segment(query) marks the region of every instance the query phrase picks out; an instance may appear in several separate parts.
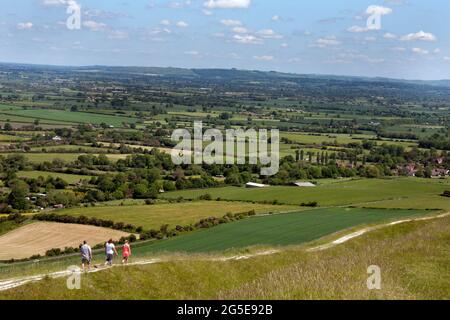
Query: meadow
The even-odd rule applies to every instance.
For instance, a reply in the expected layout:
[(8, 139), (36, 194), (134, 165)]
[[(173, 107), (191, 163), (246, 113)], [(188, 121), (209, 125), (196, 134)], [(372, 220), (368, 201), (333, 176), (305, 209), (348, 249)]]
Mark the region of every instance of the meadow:
[(19, 171), (18, 173), (17, 171), (17, 176), (21, 178), (33, 178), (35, 179), (39, 177), (43, 177), (45, 178), (49, 177), (58, 178), (58, 177), (70, 184), (75, 184), (81, 181), (82, 180), (87, 180), (91, 179), (92, 176), (69, 174), (51, 172), (43, 171)]
[(241, 213), (253, 210), (259, 214), (264, 213), (290, 211), (298, 209), (296, 206), (281, 206), (233, 202), (199, 201), (194, 202), (167, 204), (122, 206), (113, 208), (109, 207), (100, 207), (76, 208), (58, 211), (58, 214), (77, 216), (83, 215), (88, 217), (92, 217), (105, 220), (110, 220), (144, 227), (144, 229), (159, 229), (162, 225), (167, 224), (172, 228), (178, 225), (186, 225), (193, 224), (204, 218), (213, 217), (221, 217), (228, 213)]
[[(304, 202), (317, 201), (320, 206), (333, 206), (354, 205), (371, 206), (374, 202), (399, 199), (413, 199), (418, 196), (429, 195), (439, 195), (450, 186), (450, 180), (430, 180), (414, 178), (398, 178), (396, 179), (366, 179), (344, 180), (340, 182), (325, 184), (320, 184), (314, 188), (304, 188), (284, 186), (278, 186), (259, 189), (248, 189), (240, 187), (230, 187), (195, 190), (189, 190), (172, 192), (164, 194), (163, 197), (175, 199), (181, 197), (188, 199), (194, 199), (206, 194), (210, 194), (213, 199), (220, 198), (223, 200), (252, 201), (260, 202), (265, 201), (276, 201), (279, 203), (299, 205)], [(428, 203), (427, 206), (431, 209), (435, 208), (434, 203)]]

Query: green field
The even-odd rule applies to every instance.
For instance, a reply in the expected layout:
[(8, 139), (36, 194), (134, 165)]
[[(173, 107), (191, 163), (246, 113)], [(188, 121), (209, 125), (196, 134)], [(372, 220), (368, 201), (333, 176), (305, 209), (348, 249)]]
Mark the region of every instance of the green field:
[[(186, 199), (195, 199), (204, 194), (210, 194), (213, 199), (220, 197), (225, 200), (252, 201), (272, 201), (276, 200), (281, 203), (300, 205), (303, 202), (317, 201), (320, 206), (334, 206), (358, 204), (371, 207), (374, 202), (380, 201), (393, 200), (403, 198), (413, 199), (419, 196), (430, 195), (438, 195), (450, 187), (450, 179), (443, 180), (439, 180), (408, 178), (396, 178), (394, 179), (374, 179), (346, 180), (334, 183), (329, 183), (320, 185), (314, 188), (282, 187), (271, 187), (260, 189), (248, 189), (236, 187), (230, 187), (196, 190), (189, 190), (167, 193), (162, 197), (169, 198), (175, 198), (182, 197)], [(437, 208), (433, 203), (427, 203), (428, 208)]]
[(296, 210), (295, 206), (283, 206), (263, 205), (247, 203), (231, 202), (200, 201), (196, 202), (182, 203), (149, 205), (138, 205), (114, 207), (97, 207), (68, 209), (57, 213), (78, 216), (83, 215), (89, 217), (94, 217), (99, 219), (110, 220), (144, 227), (144, 229), (158, 229), (164, 224), (168, 224), (172, 227), (179, 225), (187, 225), (195, 223), (204, 218), (213, 217), (221, 217), (227, 213), (241, 213), (254, 210), (258, 213), (279, 212)]
[(104, 123), (118, 127), (122, 127), (124, 123), (135, 123), (138, 119), (133, 118), (99, 114), (83, 112), (73, 112), (61, 110), (41, 109), (35, 109), (31, 108), (25, 109), (19, 108), (15, 105), (11, 111), (10, 106), (0, 105), (0, 111), (4, 117), (13, 116), (28, 118), (56, 121), (63, 123), (89, 123), (98, 125)]
[(58, 177), (70, 184), (74, 184), (77, 183), (82, 180), (87, 180), (91, 179), (92, 176), (69, 174), (51, 172), (43, 171), (19, 171), (18, 173), (17, 171), (17, 176), (22, 178), (33, 178), (35, 179), (41, 176), (45, 178), (49, 176), (56, 178)]
[(24, 137), (12, 135), (0, 134), (0, 142), (15, 142), (28, 140), (29, 139)]
[(332, 208), (328, 209), (310, 210), (309, 211), (251, 218), (228, 224), (220, 225), (212, 229), (199, 231), (180, 237), (159, 242), (153, 245), (137, 248), (137, 252), (156, 251), (183, 252), (201, 252), (222, 251), (234, 248), (241, 248), (260, 245), (275, 246), (282, 246), (299, 244), (312, 241), (336, 232), (359, 225), (367, 224), (422, 215), (427, 212), (420, 210), (402, 210), (368, 209)]
[[(48, 161), (50, 162), (55, 159), (59, 159), (65, 162), (72, 162), (79, 158), (78, 157), (85, 153), (19, 153), (25, 156), (30, 162), (35, 163), (40, 163)], [(105, 154), (111, 161), (116, 161), (120, 159), (124, 159), (129, 155), (125, 154)], [(7, 156), (13, 153), (4, 153), (0, 155)], [(98, 156), (98, 154), (91, 154), (95, 156)]]

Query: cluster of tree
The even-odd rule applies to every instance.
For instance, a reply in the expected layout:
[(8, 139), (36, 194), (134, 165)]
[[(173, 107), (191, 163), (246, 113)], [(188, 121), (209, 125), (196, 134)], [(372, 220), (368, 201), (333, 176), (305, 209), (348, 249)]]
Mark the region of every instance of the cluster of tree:
[(431, 136), (430, 137), (419, 140), (419, 147), (424, 148), (426, 148), (430, 149), (431, 148), (443, 150), (450, 150), (450, 138), (447, 136), (436, 134), (435, 134)]
[(149, 230), (140, 234), (140, 240), (156, 239), (160, 240), (166, 238), (174, 237), (184, 232), (189, 232), (198, 229), (210, 228), (218, 225), (228, 223), (234, 221), (243, 219), (247, 217), (256, 215), (255, 210), (250, 210), (252, 211), (241, 213), (235, 213), (237, 214), (228, 213), (221, 218), (215, 217), (211, 217), (204, 219), (202, 219), (193, 225), (183, 226), (179, 225), (172, 229), (169, 228), (169, 225), (164, 225), (158, 230)]
[(115, 222), (111, 220), (104, 220), (93, 217), (92, 218), (84, 216), (77, 216), (61, 215), (53, 213), (43, 213), (32, 216), (34, 220), (43, 221), (57, 222), (61, 223), (74, 224), (91, 225), (100, 227), (111, 228), (113, 229), (131, 233), (139, 233), (143, 231), (143, 227), (137, 227), (133, 225), (120, 222)]

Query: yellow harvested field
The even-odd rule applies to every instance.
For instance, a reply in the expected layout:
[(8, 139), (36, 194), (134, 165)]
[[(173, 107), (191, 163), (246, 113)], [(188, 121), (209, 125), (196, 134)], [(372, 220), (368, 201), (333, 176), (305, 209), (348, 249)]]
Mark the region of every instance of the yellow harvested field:
[(46, 251), (53, 248), (78, 247), (84, 239), (92, 246), (105, 242), (109, 239), (117, 240), (124, 236), (128, 236), (128, 233), (100, 227), (72, 224), (67, 224), (48, 222), (36, 222), (14, 230), (0, 237), (0, 260), (20, 259), (27, 258), (37, 254), (45, 255)]

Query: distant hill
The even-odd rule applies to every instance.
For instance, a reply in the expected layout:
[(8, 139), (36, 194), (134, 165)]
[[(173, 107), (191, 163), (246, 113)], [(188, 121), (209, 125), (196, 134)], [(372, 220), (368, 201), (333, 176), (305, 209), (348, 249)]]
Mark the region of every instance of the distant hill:
[(117, 74), (121, 75), (155, 77), (171, 78), (175, 77), (187, 79), (210, 80), (244, 80), (251, 81), (280, 79), (281, 80), (322, 80), (352, 82), (374, 82), (397, 83), (446, 87), (450, 87), (450, 80), (433, 80), (429, 81), (423, 80), (411, 80), (397, 79), (378, 77), (365, 77), (330, 75), (304, 74), (285, 73), (272, 71), (242, 70), (236, 69), (195, 69), (164, 67), (113, 66), (84, 66), (82, 67), (68, 66), (35, 65), (25, 64), (0, 63), (0, 70), (24, 70), (33, 71), (74, 72), (104, 74)]

